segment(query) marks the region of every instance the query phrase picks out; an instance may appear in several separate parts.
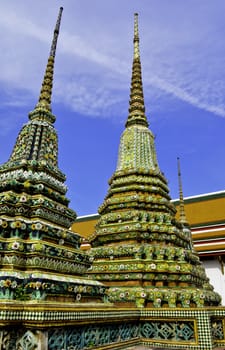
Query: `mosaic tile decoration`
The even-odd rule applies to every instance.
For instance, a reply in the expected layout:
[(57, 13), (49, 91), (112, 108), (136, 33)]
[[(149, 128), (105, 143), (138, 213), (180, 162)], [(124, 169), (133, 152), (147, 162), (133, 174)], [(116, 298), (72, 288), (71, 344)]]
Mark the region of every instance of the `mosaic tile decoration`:
[[(49, 344), (49, 349), (53, 349), (62, 342), (63, 346), (75, 346), (75, 344), (80, 338), (79, 349), (85, 348), (92, 343), (92, 348), (109, 345), (112, 349), (115, 343), (121, 343), (125, 340), (130, 341), (136, 339), (137, 343), (150, 347), (176, 349), (209, 350), (225, 345), (224, 328), (225, 308), (220, 308), (219, 317), (217, 314), (218, 309), (181, 309), (169, 310), (163, 309), (159, 310), (153, 309), (120, 309), (116, 310), (109, 307), (108, 310), (99, 309), (97, 312), (98, 305), (92, 306), (92, 310), (84, 304), (77, 305), (77, 309), (73, 304), (68, 305), (65, 311), (65, 305), (56, 304), (52, 304), (50, 308), (48, 303), (40, 305), (26, 305), (26, 310), (24, 310), (24, 304), (16, 307), (9, 303), (8, 308), (0, 311), (0, 321), (2, 334), (8, 330), (8, 337), (15, 336), (14, 330), (9, 331), (6, 326), (12, 323), (21, 324), (20, 329), (24, 329), (24, 335), (28, 331), (31, 326), (36, 332), (40, 327), (45, 329), (44, 333), (47, 337)], [(21, 335), (18, 332), (17, 336), (20, 340)]]

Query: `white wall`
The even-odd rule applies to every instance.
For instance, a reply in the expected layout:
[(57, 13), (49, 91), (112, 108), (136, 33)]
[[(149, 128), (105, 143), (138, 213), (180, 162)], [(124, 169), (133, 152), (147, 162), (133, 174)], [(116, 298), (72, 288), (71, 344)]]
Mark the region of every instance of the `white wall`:
[[(209, 277), (210, 281), (210, 283), (214, 286), (214, 290), (220, 294), (222, 298), (222, 305), (225, 305), (225, 274), (222, 273), (222, 270), (221, 265), (218, 260), (214, 259), (209, 259), (211, 260), (204, 260), (203, 263), (206, 270), (207, 277)], [(224, 265), (224, 269), (225, 271), (225, 267)]]

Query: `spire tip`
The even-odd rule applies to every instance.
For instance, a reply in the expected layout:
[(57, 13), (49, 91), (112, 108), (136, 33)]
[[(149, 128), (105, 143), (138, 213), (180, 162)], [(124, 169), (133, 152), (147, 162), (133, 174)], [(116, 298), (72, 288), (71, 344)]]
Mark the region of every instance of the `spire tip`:
[(134, 25), (133, 50), (133, 65), (132, 70), (131, 89), (130, 96), (129, 111), (129, 115), (126, 123), (126, 127), (131, 125), (138, 124), (148, 127), (148, 123), (145, 114), (144, 98), (143, 91), (141, 71), (141, 67), (139, 47), (138, 19), (138, 13), (134, 13)]
[(180, 222), (184, 224), (187, 224), (186, 216), (185, 214), (184, 203), (183, 192), (181, 176), (180, 163), (180, 159), (181, 158), (177, 157), (178, 176), (179, 187), (179, 191), (180, 207)]
[(63, 9), (63, 7), (60, 7), (60, 8), (57, 20), (55, 27), (53, 39), (50, 52), (50, 56), (55, 57), (57, 41), (59, 33), (60, 26), (62, 13)]
[(51, 111), (51, 100), (52, 90), (53, 80), (54, 66), (54, 62), (56, 51), (57, 41), (59, 33), (60, 26), (63, 8), (61, 6), (59, 12), (54, 31), (53, 39), (52, 42), (50, 52), (46, 69), (43, 81), (39, 98), (39, 101), (35, 108), (40, 107), (44, 108), (50, 111)]

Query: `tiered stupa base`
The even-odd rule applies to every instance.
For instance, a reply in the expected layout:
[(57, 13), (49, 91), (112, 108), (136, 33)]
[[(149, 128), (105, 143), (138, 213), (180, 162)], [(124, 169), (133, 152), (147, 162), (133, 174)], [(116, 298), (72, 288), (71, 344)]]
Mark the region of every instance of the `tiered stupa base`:
[(180, 307), (183, 308), (216, 306), (220, 305), (221, 298), (219, 294), (214, 291), (211, 285), (197, 254), (191, 250), (164, 244), (149, 244), (145, 243), (127, 244), (124, 242), (119, 245), (103, 246), (90, 249), (89, 254), (94, 256), (94, 261), (88, 272), (89, 277), (99, 281), (108, 286), (107, 294), (110, 301), (125, 308), (129, 305), (139, 307), (172, 308)]

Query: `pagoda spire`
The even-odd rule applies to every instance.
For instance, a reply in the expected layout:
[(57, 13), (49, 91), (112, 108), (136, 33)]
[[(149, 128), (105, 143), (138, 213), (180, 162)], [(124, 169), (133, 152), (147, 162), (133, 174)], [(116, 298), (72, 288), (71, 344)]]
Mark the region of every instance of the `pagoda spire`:
[[(39, 97), (39, 100), (35, 108), (35, 110), (40, 109), (46, 110), (50, 112), (51, 112), (51, 101), (53, 82), (54, 68), (54, 64), (56, 51), (57, 41), (59, 33), (60, 26), (63, 8), (64, 7), (60, 7), (60, 8), (58, 16), (56, 23), (52, 42), (49, 56), (45, 72)], [(32, 113), (31, 111), (31, 115), (33, 115)]]
[(29, 113), (29, 117), (30, 121), (24, 126), (19, 134), (9, 161), (12, 167), (12, 161), (16, 164), (22, 160), (25, 161), (40, 161), (48, 164), (48, 167), (53, 167), (56, 169), (58, 165), (58, 140), (56, 131), (52, 126), (56, 118), (51, 111), (51, 101), (54, 70), (54, 62), (56, 51), (57, 41), (59, 33), (61, 18), (63, 9), (61, 6), (59, 12), (54, 31), (54, 33), (49, 56), (40, 93), (38, 102), (34, 110)]
[(180, 160), (178, 156), (177, 158), (178, 175), (179, 187), (179, 195), (180, 203), (179, 207), (180, 213), (179, 221), (183, 224), (187, 225), (188, 224), (187, 221), (185, 212), (184, 203), (183, 193), (182, 184), (181, 174), (180, 165)]
[(133, 41), (134, 47), (133, 59), (132, 72), (131, 85), (130, 94), (129, 109), (129, 113), (128, 118), (126, 123), (126, 127), (133, 125), (142, 125), (148, 127), (148, 124), (145, 112), (144, 98), (142, 80), (141, 65), (139, 45), (138, 17), (138, 13), (134, 13), (134, 37)]
[(119, 153), (116, 170), (120, 173), (122, 171), (128, 172), (127, 170), (136, 172), (144, 169), (147, 172), (152, 171), (158, 173), (160, 172), (155, 147), (155, 138), (153, 133), (148, 127), (148, 122), (145, 113), (144, 98), (142, 82), (141, 66), (139, 48), (138, 18), (138, 14), (136, 12), (134, 15), (134, 40), (133, 38), (134, 48), (132, 70), (132, 74), (129, 105), (129, 113), (125, 129), (121, 137), (119, 149)]

